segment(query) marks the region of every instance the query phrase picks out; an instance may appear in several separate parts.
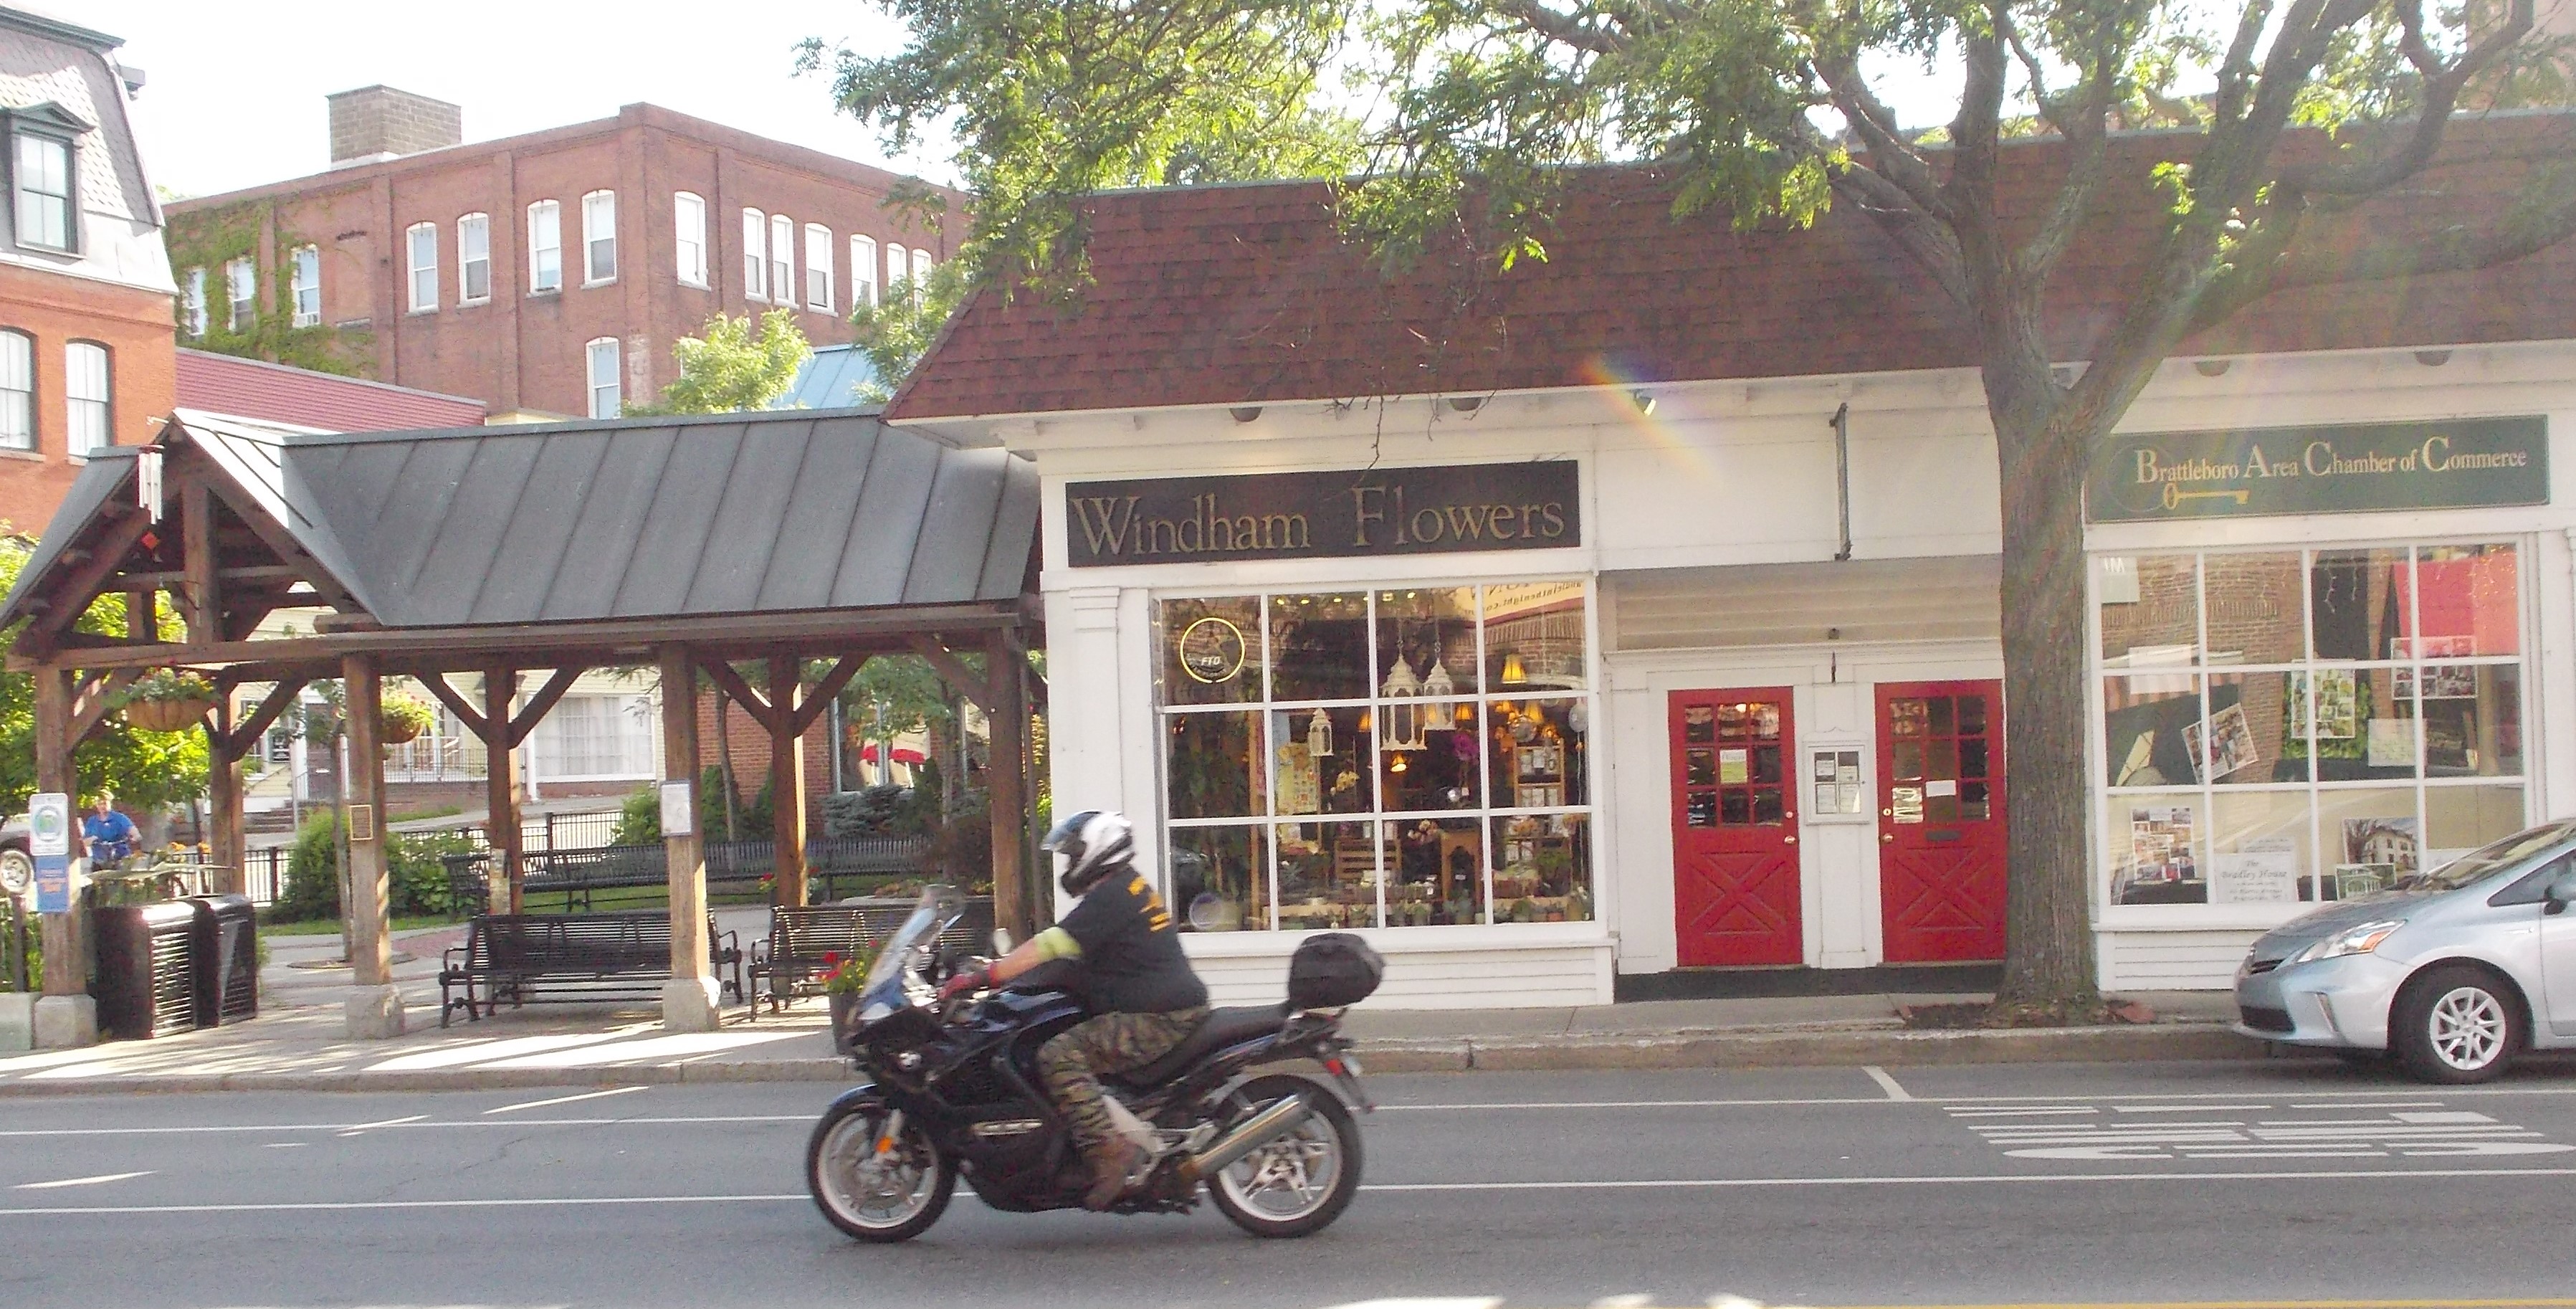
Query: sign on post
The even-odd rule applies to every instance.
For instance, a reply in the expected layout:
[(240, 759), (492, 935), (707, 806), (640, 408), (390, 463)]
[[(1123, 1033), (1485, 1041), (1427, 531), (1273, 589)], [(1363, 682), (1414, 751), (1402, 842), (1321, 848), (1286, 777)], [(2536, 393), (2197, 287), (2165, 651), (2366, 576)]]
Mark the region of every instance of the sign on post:
[(695, 810), (692, 781), (684, 780), (666, 780), (660, 783), (660, 827), (665, 837), (694, 835), (695, 831)]
[(71, 801), (67, 793), (37, 793), (29, 799), (30, 852), (35, 868), (38, 913), (69, 913), (71, 908), (70, 850), (71, 846)]

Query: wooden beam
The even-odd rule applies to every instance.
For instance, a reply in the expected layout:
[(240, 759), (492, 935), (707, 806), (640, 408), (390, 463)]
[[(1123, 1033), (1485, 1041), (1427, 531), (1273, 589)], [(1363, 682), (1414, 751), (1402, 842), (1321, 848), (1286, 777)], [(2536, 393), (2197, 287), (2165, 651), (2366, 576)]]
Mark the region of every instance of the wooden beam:
[(986, 677), (975, 672), (953, 653), (947, 650), (935, 635), (920, 634), (913, 637), (913, 649), (931, 665), (941, 678), (988, 716), (994, 711), (991, 689)]
[[(32, 650), (54, 648), (56, 639), (87, 611), (90, 601), (104, 589), (104, 583), (151, 526), (140, 514), (124, 517), (111, 524), (97, 545), (57, 586), (48, 589), (58, 604), (37, 616), (19, 638), (18, 645)], [(136, 666), (149, 667), (165, 661), (139, 661)], [(63, 557), (67, 562), (76, 552), (68, 550)], [(156, 647), (128, 646), (137, 651)]]
[(996, 924), (1009, 928), (1018, 940), (1028, 940), (1035, 932), (1034, 905), (1026, 875), (1026, 837), (1030, 823), (1025, 794), (1026, 709), (1019, 670), (1025, 663), (1012, 657), (1008, 643), (997, 633), (987, 646), (987, 719), (989, 762), (986, 777)]
[(295, 568), (303, 579), (328, 599), (335, 608), (361, 612), (364, 608), (336, 577), (287, 533), (282, 525), (274, 522), (264, 509), (254, 504), (246, 505), (235, 493), (226, 476), (200, 481), (236, 515), (278, 559)]
[(709, 954), (703, 833), (697, 830), (699, 776), (698, 691), (691, 653), (685, 645), (669, 644), (657, 651), (664, 746), (661, 775), (666, 785), (684, 786), (690, 798), (691, 831), (664, 833), (674, 985), (664, 993), (665, 1028), (701, 1030), (714, 1026), (718, 994)]
[(801, 737), (873, 656), (853, 653), (842, 657), (810, 691), (805, 692), (793, 712), (792, 731)]
[(222, 640), (222, 598), (214, 536), (214, 496), (201, 472), (187, 480), (180, 489), (186, 607), (183, 616), (192, 642)]
[(780, 724), (769, 700), (753, 690), (729, 664), (722, 660), (707, 660), (699, 665), (728, 697), (737, 702), (774, 738), (780, 735)]
[[(305, 581), (304, 575), (299, 569), (283, 565), (253, 565), (217, 568), (218, 581), (245, 584)], [(186, 571), (164, 571), (121, 572), (110, 580), (111, 589), (138, 589), (172, 590), (186, 584), (188, 577)]]
[(346, 737), (351, 777), (342, 779), (351, 810), (347, 833), (349, 898), (344, 907), (349, 934), (353, 982), (360, 987), (382, 987), (391, 984), (388, 837), (385, 822), (385, 789), (381, 723), (381, 680), (373, 659), (361, 654), (347, 657), (343, 667)]
[(773, 810), (773, 870), (778, 904), (801, 907), (808, 903), (808, 872), (804, 848), (807, 806), (803, 771), (802, 732), (794, 728), (792, 707), (801, 678), (801, 662), (792, 657), (776, 657), (767, 662), (771, 709), (770, 791)]
[(243, 810), (243, 774), (240, 766), (241, 752), (234, 748), (237, 730), (231, 718), (231, 695), (228, 689), (220, 696), (214, 713), (204, 724), (209, 746), (208, 821), (210, 841), (207, 861), (217, 866), (217, 884), (210, 889), (221, 894), (247, 893), (245, 816)]
[(582, 666), (575, 665), (556, 669), (545, 684), (509, 722), (508, 744), (512, 749), (522, 744), (542, 719), (564, 696), (585, 670)]
[[(33, 693), (36, 791), (67, 793), (76, 815), (80, 804), (73, 759), (76, 742), (70, 731), (73, 671), (49, 668), (36, 672)], [(81, 896), (72, 896), (68, 912), (42, 914), (43, 971), (41, 989), (46, 997), (85, 996), (88, 982)]]
[(132, 685), (143, 676), (140, 670), (121, 669), (108, 671), (85, 683), (75, 703), (71, 725), (71, 738), (75, 747), (91, 739), (103, 728), (106, 716), (114, 706), (115, 695)]
[(425, 686), (436, 699), (480, 740), (485, 742), (488, 750), (491, 734), (488, 721), (481, 713), (474, 710), (446, 679), (445, 673), (415, 674), (415, 679)]
[(237, 760), (245, 754), (296, 699), (307, 684), (305, 679), (279, 680), (252, 713), (233, 726), (217, 748), (224, 757)]
[(493, 913), (517, 913), (522, 906), (524, 879), (523, 840), (515, 774), (514, 742), (509, 739), (513, 701), (519, 687), (519, 673), (512, 667), (495, 667), (484, 671), (484, 738), (487, 761), (487, 841), (491, 848), (487, 886), (487, 909)]

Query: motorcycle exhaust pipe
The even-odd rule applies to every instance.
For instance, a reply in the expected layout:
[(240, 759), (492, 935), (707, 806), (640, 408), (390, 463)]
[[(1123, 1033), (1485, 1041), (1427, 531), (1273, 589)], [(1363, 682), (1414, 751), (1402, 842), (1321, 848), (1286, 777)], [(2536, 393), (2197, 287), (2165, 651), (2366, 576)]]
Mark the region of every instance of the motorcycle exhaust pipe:
[(1301, 1093), (1289, 1097), (1258, 1113), (1204, 1151), (1192, 1157), (1188, 1162), (1187, 1179), (1192, 1182), (1216, 1174), (1282, 1134), (1302, 1125), (1312, 1112), (1307, 1096)]

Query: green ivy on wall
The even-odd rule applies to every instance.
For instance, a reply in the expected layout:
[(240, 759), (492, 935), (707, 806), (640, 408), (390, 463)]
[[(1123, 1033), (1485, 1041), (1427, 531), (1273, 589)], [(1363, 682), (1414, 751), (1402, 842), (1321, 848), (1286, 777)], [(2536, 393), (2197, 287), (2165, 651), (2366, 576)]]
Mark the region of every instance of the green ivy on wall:
[[(277, 223), (277, 259), (263, 259), (260, 236), (263, 224), (276, 216), (273, 203), (254, 201), (167, 217), (164, 236), (172, 268), (184, 291), (173, 304), (182, 342), (193, 348), (348, 376), (368, 376), (372, 371), (372, 332), (322, 324), (297, 328), (292, 321), (292, 260), (283, 256), (299, 246), (319, 243)], [(266, 293), (253, 304), (250, 323), (238, 331), (231, 325), (225, 265), (244, 257), (263, 267)], [(185, 285), (191, 269), (205, 270), (207, 329), (202, 337), (187, 336)]]

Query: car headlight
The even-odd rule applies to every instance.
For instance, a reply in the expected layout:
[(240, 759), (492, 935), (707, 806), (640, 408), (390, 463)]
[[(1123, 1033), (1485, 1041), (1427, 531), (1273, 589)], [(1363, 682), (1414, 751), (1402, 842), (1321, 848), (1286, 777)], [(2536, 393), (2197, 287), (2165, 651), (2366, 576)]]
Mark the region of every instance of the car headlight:
[(2294, 964), (2323, 960), (2370, 952), (2396, 931), (2406, 925), (2404, 920), (2379, 920), (2349, 927), (2317, 941), (2300, 951), (2288, 961)]

